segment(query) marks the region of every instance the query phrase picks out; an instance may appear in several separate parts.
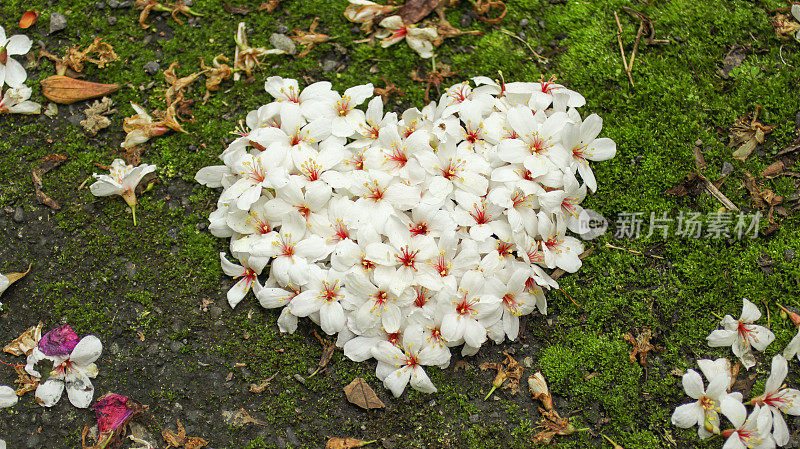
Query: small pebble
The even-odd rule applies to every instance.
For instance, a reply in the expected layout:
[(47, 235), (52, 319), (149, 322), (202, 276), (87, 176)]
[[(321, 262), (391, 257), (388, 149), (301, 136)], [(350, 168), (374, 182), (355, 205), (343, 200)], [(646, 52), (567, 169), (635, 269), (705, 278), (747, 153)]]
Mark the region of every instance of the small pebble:
[(99, 10), (105, 9), (106, 8), (106, 4), (103, 2), (96, 2), (95, 4), (95, 8)]
[(160, 64), (157, 62), (153, 61), (149, 61), (143, 67), (145, 72), (152, 76), (158, 73), (160, 69)]
[(471, 26), (473, 22), (473, 17), (468, 14), (462, 14), (460, 18), (460, 23), (461, 27), (467, 27)]
[(17, 223), (21, 223), (24, 222), (24, 210), (21, 206), (17, 206), (14, 211), (13, 220), (13, 221)]
[(111, 25), (115, 25), (118, 21), (117, 17), (113, 16), (108, 16), (107, 19), (108, 24)]
[(60, 13), (55, 12), (50, 15), (50, 34), (60, 31), (66, 28), (67, 23), (67, 19), (64, 15)]
[(295, 374), (293, 378), (302, 384), (305, 384), (306, 382), (305, 378), (299, 374)]
[(785, 258), (787, 262), (791, 262), (795, 259), (796, 255), (795, 251), (791, 248), (787, 248), (785, 251)]
[(338, 62), (335, 60), (331, 59), (327, 59), (322, 62), (322, 69), (325, 74), (334, 70), (338, 67)]
[(724, 161), (721, 170), (721, 175), (726, 176), (732, 172), (734, 167), (733, 166), (730, 162), (726, 161)]
[(118, 8), (119, 6), (119, 1), (117, 0), (108, 0), (107, 3), (109, 7), (114, 8)]
[(120, 3), (119, 6), (120, 9), (126, 9), (131, 7), (133, 3), (131, 0), (127, 0)]
[(277, 24), (276, 27), (276, 32), (280, 34), (285, 34), (289, 32), (289, 28), (287, 25), (283, 24)]
[(524, 28), (525, 27), (530, 23), (529, 19), (525, 18), (524, 18), (519, 22), (519, 26)]
[(284, 34), (274, 33), (269, 38), (270, 42), (274, 48), (285, 51), (287, 53), (292, 55), (296, 53), (296, 47), (293, 41), (287, 36)]

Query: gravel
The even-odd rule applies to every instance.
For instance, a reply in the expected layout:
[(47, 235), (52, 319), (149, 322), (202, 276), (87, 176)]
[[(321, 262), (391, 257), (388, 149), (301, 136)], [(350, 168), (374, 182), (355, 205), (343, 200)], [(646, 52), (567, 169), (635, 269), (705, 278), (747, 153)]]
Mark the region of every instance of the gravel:
[(60, 31), (66, 28), (67, 23), (67, 19), (64, 15), (60, 13), (55, 12), (50, 15), (50, 34)]
[(160, 69), (160, 64), (157, 62), (153, 61), (149, 61), (143, 67), (145, 72), (152, 76), (158, 73)]
[(285, 51), (287, 53), (292, 55), (296, 54), (296, 47), (293, 41), (287, 36), (284, 34), (274, 33), (269, 38), (270, 42), (274, 48)]

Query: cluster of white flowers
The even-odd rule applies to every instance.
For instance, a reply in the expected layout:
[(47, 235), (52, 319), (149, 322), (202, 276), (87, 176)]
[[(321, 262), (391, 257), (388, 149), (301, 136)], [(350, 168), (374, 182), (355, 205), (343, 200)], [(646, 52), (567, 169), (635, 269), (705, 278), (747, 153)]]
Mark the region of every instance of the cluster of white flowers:
[[(473, 355), (488, 338), (498, 343), (518, 336), (520, 315), (548, 312), (544, 290), (559, 286), (544, 270), (558, 268), (574, 273), (581, 265), (582, 242), (566, 233), (575, 227), (587, 189), (597, 189), (589, 162), (613, 158), (617, 147), (611, 139), (598, 137), (603, 121), (595, 114), (582, 119), (577, 109), (586, 103), (581, 95), (551, 81), (499, 83), (483, 76), (449, 88), (439, 101), (401, 114), (385, 113), (381, 97), (374, 97), (372, 84), (353, 87), (340, 94), (327, 82), (317, 82), (300, 91), (296, 80), (270, 77), (264, 87), (277, 100), (247, 114), (247, 126), (220, 156), (225, 165), (201, 168), (195, 179), (209, 187), (223, 187), (217, 210), (210, 215), (210, 231), (218, 237), (231, 239), (230, 248), (239, 265), (221, 256), (223, 272), (240, 280), (228, 292), (229, 303), (234, 308), (252, 288), (262, 307), (283, 309), (278, 322), (281, 331), (294, 332), (299, 317), (309, 317), (329, 335), (338, 334), (337, 343), (352, 361), (378, 360), (377, 375), (397, 397), (408, 383), (425, 393), (437, 391), (421, 366), (448, 366), (451, 348), (463, 344), (462, 354)], [(258, 277), (269, 263), (269, 277), (263, 285)], [(366, 112), (357, 108), (366, 102)]]
[[(788, 362), (796, 353), (794, 339), (782, 354), (773, 357), (770, 375), (766, 381), (763, 393), (743, 404), (743, 395), (739, 392), (730, 392), (734, 382), (730, 362), (725, 358), (714, 360), (698, 360), (699, 367), (709, 384), (706, 389), (699, 373), (691, 369), (683, 375), (682, 382), (686, 394), (697, 401), (677, 406), (671, 418), (672, 424), (686, 429), (698, 424), (698, 436), (703, 439), (720, 434), (727, 438), (724, 448), (734, 449), (755, 448), (767, 449), (788, 444), (790, 436), (783, 414), (800, 415), (800, 390), (786, 387), (784, 381), (788, 373)], [(762, 351), (776, 338), (768, 328), (753, 324), (762, 316), (760, 310), (745, 297), (740, 319), (736, 320), (727, 314), (720, 322), (724, 329), (715, 330), (706, 338), (712, 347), (730, 346), (747, 370), (756, 364), (752, 348)], [(721, 430), (720, 413), (729, 419), (734, 428)], [(746, 405), (752, 405), (753, 409), (748, 416)], [(794, 322), (800, 317), (792, 317)]]
[[(691, 369), (682, 377), (685, 393), (696, 401), (676, 407), (671, 419), (673, 425), (684, 428), (689, 428), (698, 425), (698, 435), (702, 440), (719, 433), (728, 439), (723, 447), (732, 449), (757, 448), (763, 449), (786, 445), (791, 437), (782, 413), (800, 416), (800, 391), (785, 386), (783, 382), (788, 372), (788, 361), (780, 354), (772, 358), (772, 370), (766, 382), (763, 394), (753, 398), (744, 405), (741, 392), (728, 392), (732, 382), (730, 362), (724, 358), (714, 360), (698, 360), (698, 364), (703, 374), (710, 384), (705, 388), (700, 374)], [(720, 412), (731, 422), (732, 428), (721, 430)], [(746, 405), (753, 405), (753, 409), (748, 416)]]
[(0, 25), (0, 89), (4, 84), (9, 86), (0, 99), (0, 114), (5, 113), (39, 114), (41, 110), (41, 105), (32, 101), (28, 101), (31, 95), (31, 89), (24, 85), (27, 78), (27, 74), (23, 66), (10, 56), (15, 55), (21, 56), (27, 54), (32, 45), (32, 41), (25, 35), (14, 35), (7, 39), (5, 29)]

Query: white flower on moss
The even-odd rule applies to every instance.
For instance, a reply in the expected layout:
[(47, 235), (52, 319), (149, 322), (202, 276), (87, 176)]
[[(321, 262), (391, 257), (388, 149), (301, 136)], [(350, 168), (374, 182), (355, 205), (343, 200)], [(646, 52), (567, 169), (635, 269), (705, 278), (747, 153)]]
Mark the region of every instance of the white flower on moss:
[(433, 393), (437, 391), (424, 369), (423, 366), (440, 365), (446, 362), (446, 357), (444, 353), (425, 343), (424, 335), (420, 326), (414, 326), (404, 332), (401, 348), (386, 341), (379, 342), (372, 349), (372, 356), (379, 361), (376, 374), (395, 397), (399, 397), (410, 382), (413, 389), (428, 393)]
[(27, 100), (30, 98), (32, 90), (26, 86), (22, 86), (17, 88), (10, 88), (6, 90), (0, 102), (0, 114), (5, 113), (34, 114), (39, 114), (41, 111), (41, 104)]
[(98, 181), (90, 186), (91, 193), (96, 196), (107, 196), (120, 195), (133, 210), (134, 225), (136, 221), (135, 209), (137, 202), (135, 194), (135, 189), (144, 177), (157, 169), (155, 165), (142, 164), (136, 167), (127, 164), (121, 159), (115, 159), (110, 166), (110, 171), (108, 175), (104, 175), (93, 174), (93, 177)]
[(721, 434), (728, 438), (722, 448), (726, 449), (771, 449), (776, 447), (776, 443), (769, 431), (769, 411), (756, 405), (748, 418), (746, 408), (739, 400), (729, 396), (722, 400), (721, 411), (733, 425), (734, 429), (727, 429)]
[(789, 430), (783, 417), (783, 413), (791, 415), (800, 415), (800, 390), (785, 387), (783, 383), (788, 373), (788, 362), (782, 355), (778, 354), (772, 358), (771, 372), (766, 382), (763, 394), (752, 399), (751, 403), (764, 407), (764, 413), (769, 415), (769, 424), (772, 430), (772, 435), (777, 445), (784, 446), (789, 442), (790, 436)]
[(380, 26), (384, 28), (375, 35), (381, 40), (381, 47), (387, 47), (405, 39), (409, 46), (423, 58), (429, 58), (433, 57), (433, 42), (439, 37), (435, 27), (418, 28), (414, 25), (405, 25), (400, 16), (395, 15), (386, 18), (381, 21)]
[(9, 56), (13, 55), (17, 55), (21, 56), (27, 54), (32, 45), (32, 41), (25, 35), (14, 35), (7, 39), (5, 29), (0, 25), (0, 87), (6, 84), (14, 88), (22, 87), (27, 77), (27, 73), (20, 63)]
[[(683, 428), (688, 428), (698, 425), (698, 435), (702, 440), (720, 432), (720, 420), (719, 416), (721, 403), (728, 395), (727, 390), (731, 381), (730, 363), (727, 359), (721, 358), (714, 361), (708, 360), (698, 360), (698, 364), (709, 383), (707, 389), (703, 384), (701, 376), (694, 370), (690, 369), (683, 375), (682, 380), (685, 393), (696, 401), (678, 406), (671, 417), (672, 424)], [(741, 394), (733, 393), (733, 399), (741, 402)]]
[(761, 318), (761, 313), (757, 307), (744, 297), (741, 317), (737, 320), (729, 315), (725, 315), (720, 323), (725, 328), (713, 331), (707, 338), (708, 344), (713, 347), (731, 346), (734, 353), (742, 362), (747, 370), (756, 364), (752, 348), (762, 352), (776, 337), (769, 329), (759, 325), (751, 324)]

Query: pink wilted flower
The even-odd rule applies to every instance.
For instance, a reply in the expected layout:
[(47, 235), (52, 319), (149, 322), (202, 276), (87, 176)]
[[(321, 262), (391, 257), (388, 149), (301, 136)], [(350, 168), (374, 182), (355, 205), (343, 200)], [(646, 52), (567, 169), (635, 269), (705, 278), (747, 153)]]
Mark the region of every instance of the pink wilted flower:
[[(38, 345), (28, 357), (25, 371), (31, 375), (43, 378), (43, 382), (36, 388), (36, 402), (46, 407), (51, 407), (57, 403), (66, 388), (70, 402), (77, 408), (87, 408), (93, 399), (94, 388), (90, 379), (97, 376), (98, 370), (94, 363), (102, 352), (102, 344), (97, 337), (90, 335), (78, 340), (78, 336), (69, 325), (64, 325), (43, 335)], [(48, 359), (52, 364), (52, 370), (43, 376), (36, 368), (37, 363)]]
[(114, 447), (119, 441), (120, 436), (125, 434), (126, 427), (134, 417), (143, 411), (144, 407), (127, 397), (112, 393), (108, 393), (102, 397), (91, 407), (95, 410), (98, 430), (97, 443), (93, 448), (102, 449), (108, 447)]

